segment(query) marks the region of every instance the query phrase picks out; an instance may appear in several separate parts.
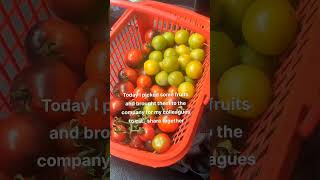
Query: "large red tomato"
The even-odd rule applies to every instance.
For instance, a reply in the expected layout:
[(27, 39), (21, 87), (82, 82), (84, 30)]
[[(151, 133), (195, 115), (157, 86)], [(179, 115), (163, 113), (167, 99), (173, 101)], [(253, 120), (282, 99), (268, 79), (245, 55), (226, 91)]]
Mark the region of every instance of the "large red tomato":
[(103, 81), (106, 81), (108, 77), (109, 73), (109, 67), (108, 54), (109, 48), (107, 48), (107, 44), (104, 40), (103, 42), (97, 43), (90, 51), (87, 57), (85, 67), (85, 72), (88, 79), (99, 79)]

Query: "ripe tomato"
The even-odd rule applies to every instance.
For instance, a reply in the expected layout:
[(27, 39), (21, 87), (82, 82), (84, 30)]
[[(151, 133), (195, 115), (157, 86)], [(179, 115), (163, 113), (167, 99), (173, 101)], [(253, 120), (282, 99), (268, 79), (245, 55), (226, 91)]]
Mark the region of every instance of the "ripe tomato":
[(68, 133), (68, 137), (64, 136), (61, 138), (52, 139), (53, 142), (59, 154), (72, 153), (77, 151), (78, 150), (74, 144), (75, 144), (74, 140), (79, 140), (77, 139), (71, 139), (71, 137), (69, 137), (69, 135), (72, 131), (73, 130), (69, 121), (59, 124), (55, 129), (56, 131), (60, 133), (61, 132), (66, 132)]
[(146, 43), (142, 46), (142, 50), (143, 54), (147, 55), (152, 51), (152, 47), (150, 43)]
[(85, 127), (93, 129), (104, 129), (109, 127), (109, 122), (106, 114), (104, 111), (104, 105), (107, 99), (106, 90), (107, 92), (106, 87), (103, 81), (95, 80), (88, 80), (82, 84), (75, 95), (75, 100), (76, 102), (89, 104), (89, 108), (88, 108), (87, 112), (82, 108), (81, 107), (80, 112), (76, 112), (75, 115), (79, 120), (80, 124)]
[(146, 31), (144, 38), (145, 42), (151, 42), (154, 36), (155, 37), (158, 33), (158, 32), (152, 29), (150, 29)]
[(162, 131), (166, 133), (172, 133), (176, 131), (179, 127), (180, 124), (176, 122), (173, 121), (182, 119), (180, 117), (180, 116), (172, 114), (168, 115), (161, 115), (159, 118), (160, 122), (158, 124), (158, 128)]
[(123, 99), (116, 97), (112, 98), (111, 97), (110, 104), (110, 112), (111, 116), (115, 116), (119, 115), (119, 113), (125, 109), (125, 103)]
[(117, 125), (113, 127), (112, 126), (111, 135), (111, 140), (115, 142), (124, 142), (125, 138), (126, 140), (127, 134), (127, 130), (125, 126), (121, 125)]
[(26, 69), (22, 72), (15, 78), (11, 87), (10, 94), (10, 101), (12, 106), (14, 110), (19, 111), (31, 111), (36, 113), (44, 120), (48, 122), (51, 126), (55, 126), (61, 122), (69, 120), (72, 118), (72, 112), (53, 111), (49, 102), (48, 109), (46, 109), (46, 103), (42, 100), (52, 100), (52, 102), (56, 102), (60, 103), (64, 102), (68, 100), (72, 100), (77, 89), (80, 85), (79, 77), (66, 66), (62, 63), (57, 61), (41, 61)]
[(165, 98), (163, 102), (167, 103), (169, 103), (163, 106), (164, 110), (176, 110), (178, 106), (179, 97), (173, 96), (169, 96)]
[(160, 133), (158, 134), (153, 138), (152, 142), (152, 146), (154, 150), (158, 153), (162, 153), (166, 152), (170, 147), (171, 145), (171, 141), (170, 137), (166, 134), (164, 133)]
[(137, 80), (137, 87), (146, 88), (150, 88), (152, 84), (152, 80), (150, 76), (146, 75), (140, 75)]
[(171, 94), (171, 96), (176, 96), (174, 95), (178, 93), (178, 88), (175, 86), (170, 86), (167, 91), (167, 92)]
[(88, 40), (84, 32), (78, 27), (72, 24), (59, 20), (54, 19), (50, 19), (34, 25), (28, 33), (25, 42), (25, 46), (27, 54), (32, 63), (47, 60), (61, 60), (73, 70), (77, 72), (83, 73), (85, 64), (89, 49), (89, 45)]
[(204, 36), (198, 33), (194, 33), (189, 37), (188, 41), (188, 45), (189, 43), (190, 48), (195, 49), (202, 48), (204, 44), (205, 40)]
[(186, 65), (185, 71), (188, 77), (190, 77), (192, 79), (197, 79), (201, 78), (203, 72), (203, 68), (201, 63), (199, 61), (195, 60), (194, 60), (190, 62)]
[(150, 91), (153, 95), (153, 101), (156, 102), (162, 102), (164, 99), (164, 97), (160, 95), (163, 94), (166, 92), (165, 89), (164, 89), (157, 85), (153, 85), (150, 90)]
[(189, 32), (186, 30), (183, 29), (178, 31), (175, 33), (175, 41), (178, 45), (183, 44), (187, 44), (189, 37)]
[(125, 81), (129, 81), (133, 83), (133, 84), (137, 84), (136, 83), (138, 77), (138, 74), (136, 70), (135, 70), (131, 68), (127, 67), (122, 69), (121, 69), (118, 74), (118, 76), (119, 80), (125, 82)]
[(161, 35), (158, 35), (153, 38), (151, 43), (153, 48), (156, 50), (161, 51), (166, 49), (168, 44), (167, 40)]
[(127, 57), (125, 60), (126, 65), (132, 68), (138, 68), (142, 66), (144, 59), (144, 57), (142, 51), (141, 51), (137, 49), (133, 49), (128, 52)]
[(134, 94), (138, 95), (137, 96), (134, 100), (137, 102), (147, 102), (151, 99), (150, 98), (143, 95), (149, 92), (145, 89), (141, 87), (137, 87), (136, 89), (135, 87)]
[(0, 160), (0, 170), (9, 174), (21, 173), (25, 175), (29, 175), (32, 171), (37, 169), (37, 164), (36, 162), (38, 157), (42, 157), (47, 155), (50, 150), (49, 137), (49, 128), (43, 123), (42, 119), (36, 118), (33, 114), (21, 113), (13, 113), (0, 120)]
[(153, 139), (155, 135), (155, 131), (153, 127), (152, 126), (152, 125), (144, 123), (142, 127), (143, 131), (143, 133), (139, 135), (140, 139), (145, 142), (149, 140), (152, 140)]
[(133, 93), (135, 88), (134, 87), (133, 83), (132, 83), (129, 81), (125, 82), (121, 82), (115, 85), (115, 86), (113, 90), (113, 94), (117, 97), (124, 98), (122, 99), (129, 100), (133, 98), (130, 97), (125, 97), (124, 93), (129, 94)]
[(189, 100), (190, 99), (194, 96), (195, 92), (195, 88), (193, 84), (189, 82), (184, 82), (180, 84), (178, 88), (178, 91), (179, 95), (181, 98)]
[(152, 126), (154, 129), (156, 127), (156, 123), (152, 123), (154, 122), (156, 122), (154, 121), (158, 119), (153, 115), (149, 115), (147, 120), (149, 120), (148, 124)]
[(90, 50), (86, 60), (85, 69), (86, 77), (89, 79), (98, 79), (104, 81), (106, 81), (109, 71), (108, 54), (109, 48), (107, 48), (107, 45), (105, 41), (98, 43)]
[(130, 147), (142, 150), (144, 149), (144, 142), (141, 140), (139, 135), (133, 135), (129, 144)]

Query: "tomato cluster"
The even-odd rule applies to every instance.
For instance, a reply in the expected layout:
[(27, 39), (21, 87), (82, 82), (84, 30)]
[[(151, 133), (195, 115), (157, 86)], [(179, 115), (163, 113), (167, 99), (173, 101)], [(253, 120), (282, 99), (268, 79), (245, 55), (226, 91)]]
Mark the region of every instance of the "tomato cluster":
[(179, 110), (184, 112), (187, 102), (195, 95), (195, 82), (202, 77), (203, 67), (202, 63), (205, 58), (205, 53), (204, 49), (205, 43), (205, 39), (201, 34), (197, 33), (190, 34), (187, 30), (182, 29), (175, 32), (165, 32), (161, 33), (152, 29), (148, 29), (143, 37), (145, 42), (140, 49), (131, 49), (124, 60), (126, 67), (120, 70), (118, 74), (119, 82), (113, 86), (112, 97), (110, 101), (111, 129), (111, 140), (115, 142), (129, 145), (130, 147), (161, 154), (169, 150), (173, 142), (172, 135), (179, 130), (179, 125), (184, 122), (182, 114), (169, 113)]

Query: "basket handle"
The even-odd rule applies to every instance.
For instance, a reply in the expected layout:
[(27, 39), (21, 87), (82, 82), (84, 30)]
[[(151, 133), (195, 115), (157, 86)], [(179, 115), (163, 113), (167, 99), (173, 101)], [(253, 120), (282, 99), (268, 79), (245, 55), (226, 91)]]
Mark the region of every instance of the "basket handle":
[(309, 112), (304, 119), (304, 120), (301, 124), (298, 130), (300, 136), (304, 138), (306, 138), (310, 136), (314, 131), (318, 124), (320, 124), (320, 101), (317, 101), (311, 108)]

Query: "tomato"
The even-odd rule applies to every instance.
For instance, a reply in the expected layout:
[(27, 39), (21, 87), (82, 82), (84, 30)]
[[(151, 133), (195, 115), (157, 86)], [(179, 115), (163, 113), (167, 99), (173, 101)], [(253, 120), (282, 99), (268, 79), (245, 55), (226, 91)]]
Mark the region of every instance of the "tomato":
[(107, 27), (108, 23), (108, 18), (107, 16), (103, 16), (99, 18), (98, 17), (97, 22), (89, 23), (90, 24), (86, 23), (80, 25), (80, 27), (85, 31), (87, 35), (89, 40), (89, 44), (91, 48), (97, 43), (102, 42), (106, 40), (105, 35), (105, 27)]
[(124, 93), (129, 94), (133, 93), (135, 88), (133, 84), (129, 81), (125, 82), (121, 82), (115, 85), (114, 90), (113, 88), (113, 93), (116, 97), (120, 97), (126, 100), (129, 100), (133, 98), (129, 97), (126, 97), (124, 94)]
[(154, 129), (156, 127), (156, 123), (152, 123), (154, 122), (158, 119), (153, 115), (150, 115), (146, 118), (149, 118), (146, 120), (149, 120), (148, 124), (152, 126)]
[(203, 62), (203, 61), (205, 57), (205, 53), (203, 49), (193, 49), (190, 54), (190, 56), (192, 60), (196, 60), (202, 62)]
[(191, 60), (191, 59), (190, 55), (186, 54), (183, 54), (179, 56), (178, 61), (180, 65), (180, 68), (183, 70), (185, 70), (185, 68), (187, 65)]
[[(252, 3), (248, 9), (244, 17), (242, 25), (243, 36), (250, 47), (265, 55), (278, 55), (285, 51), (290, 45), (296, 37), (297, 29), (298, 25), (295, 11), (288, 1), (271, 1), (259, 0)], [(278, 28), (281, 26), (282, 28)]]
[(163, 60), (163, 56), (161, 51), (152, 51), (149, 55), (149, 59), (154, 60), (160, 61), (159, 62)]
[(172, 56), (178, 56), (178, 54), (174, 48), (167, 48), (164, 52), (164, 58)]
[(134, 100), (137, 102), (148, 102), (150, 98), (143, 95), (149, 92), (145, 89), (141, 87), (137, 87), (136, 89), (135, 87), (134, 94), (137, 94), (137, 96)]
[(171, 72), (168, 77), (168, 83), (172, 86), (177, 86), (183, 82), (184, 82), (184, 75), (179, 71), (173, 71), (175, 72)]
[(173, 96), (169, 96), (165, 98), (163, 102), (167, 104), (163, 106), (163, 109), (166, 110), (175, 110), (177, 109), (179, 105), (178, 106), (178, 101), (180, 101), (179, 97)]
[[(60, 168), (60, 174), (62, 174), (63, 178), (61, 179), (66, 179), (73, 180), (77, 179), (78, 180), (92, 180), (93, 176), (89, 173), (87, 167), (86, 167), (82, 165), (78, 166), (74, 166), (76, 167), (69, 166), (65, 166)], [(83, 158), (82, 156), (78, 155), (78, 153), (73, 153), (75, 154), (67, 154), (62, 157), (67, 158), (74, 158), (78, 157)], [(93, 165), (89, 165), (88, 167), (94, 167)], [(89, 156), (85, 156), (83, 157), (87, 157)], [(98, 157), (97, 155), (95, 158)], [(75, 165), (74, 162), (73, 164)]]
[(147, 60), (146, 62), (145, 60), (144, 66), (144, 70), (146, 74), (152, 76), (157, 74), (161, 69), (158, 61), (156, 60)]
[(85, 23), (93, 22), (100, 16), (105, 14), (106, 12), (106, 7), (105, 9), (106, 4), (105, 1), (101, 0), (94, 0), (96, 1), (88, 0), (71, 0), (67, 1), (61, 0), (46, 0), (49, 8), (51, 9), (54, 14), (63, 19), (75, 23), (80, 23), (87, 22)]
[(168, 73), (166, 71), (162, 71), (160, 72), (155, 76), (155, 80), (158, 85), (163, 86), (167, 86), (168, 84)]
[(126, 106), (125, 107), (125, 102), (124, 100), (120, 98), (114, 97), (115, 98), (111, 98), (110, 103), (110, 112), (111, 116), (116, 116), (120, 114), (121, 112), (121, 111), (125, 110)]
[(155, 131), (153, 127), (151, 127), (153, 126), (145, 123), (144, 123), (142, 127), (143, 131), (143, 133), (139, 135), (139, 138), (143, 141), (145, 142), (153, 139), (155, 135)]
[(104, 81), (106, 81), (107, 77), (109, 73), (108, 53), (109, 49), (108, 51), (107, 45), (105, 41), (98, 43), (90, 50), (86, 60), (85, 69), (86, 77), (89, 79), (98, 79)]
[(189, 43), (190, 48), (194, 49), (198, 49), (203, 47), (205, 40), (204, 36), (198, 33), (194, 33), (189, 37), (188, 41), (188, 45)]
[(190, 50), (186, 45), (182, 44), (177, 46), (176, 45), (176, 49), (175, 47), (177, 53), (180, 55), (186, 54), (190, 54)]
[(71, 125), (69, 121), (59, 124), (59, 125), (53, 130), (59, 133), (69, 133), (67, 135), (63, 134), (63, 137), (61, 138), (52, 139), (53, 142), (59, 154), (72, 153), (77, 151), (78, 150), (75, 145), (75, 141), (80, 140), (79, 138), (77, 139), (73, 139), (69, 136), (71, 132), (75, 132), (73, 128), (75, 128), (76, 127), (71, 127)]
[[(145, 72), (143, 67), (135, 71), (139, 72), (138, 73), (138, 75), (147, 75)], [(136, 82), (135, 81), (135, 83), (136, 83)]]
[(180, 45), (181, 44), (187, 44), (189, 37), (189, 32), (186, 30), (183, 29), (178, 31), (175, 33), (175, 40), (176, 44)]
[(170, 32), (166, 32), (161, 35), (166, 39), (168, 43), (168, 47), (172, 47), (175, 43), (174, 37), (174, 33)]
[(152, 40), (152, 47), (156, 50), (161, 51), (166, 49), (168, 44), (167, 40), (161, 35), (159, 35), (155, 36)]
[[(66, 66), (62, 63), (57, 61), (42, 61), (24, 70), (15, 78), (11, 87), (10, 94), (10, 100), (12, 108), (16, 111), (31, 111), (36, 113), (43, 119), (41, 120), (47, 121), (50, 125), (54, 127), (61, 122), (69, 120), (72, 118), (72, 112), (54, 111), (50, 106), (52, 102), (60, 103), (65, 102), (68, 100), (72, 100), (77, 89), (80, 85), (79, 77)], [(52, 101), (46, 103), (42, 100)]]
[(27, 113), (12, 113), (0, 120), (0, 160), (0, 170), (8, 174), (12, 174), (21, 173), (24, 175), (30, 175), (34, 170), (38, 169), (36, 162), (38, 157), (46, 156), (50, 152), (49, 129), (44, 122), (33, 114)]
[(161, 115), (159, 118), (160, 122), (158, 124), (158, 128), (163, 132), (168, 133), (172, 133), (176, 131), (179, 127), (179, 123), (175, 122), (176, 121), (181, 119), (180, 116), (171, 114), (172, 115)]
[(159, 111), (159, 106), (151, 104), (146, 104), (148, 105), (144, 105), (143, 110), (146, 117), (150, 116), (151, 115), (156, 115), (157, 111)]
[(127, 136), (127, 130), (125, 126), (121, 125), (114, 125), (116, 126), (112, 127), (111, 133), (110, 137), (111, 135), (111, 140), (115, 142), (124, 142)]
[(195, 93), (195, 89), (193, 84), (189, 82), (184, 82), (180, 84), (178, 88), (178, 92), (180, 97), (184, 99), (187, 99), (188, 100), (192, 98)]
[(154, 150), (158, 153), (163, 153), (167, 151), (171, 146), (171, 140), (169, 136), (167, 134), (163, 133), (161, 133), (157, 134), (153, 139), (152, 142), (152, 146)]
[(195, 84), (195, 80), (194, 80), (187, 76), (184, 76), (184, 80), (185, 82), (189, 82), (193, 84), (194, 85)]
[(150, 43), (146, 43), (142, 46), (142, 50), (143, 54), (147, 55), (148, 54), (152, 51), (152, 47)]
[(145, 150), (149, 152), (153, 152), (154, 150), (152, 146), (152, 141), (150, 140), (148, 141), (146, 141), (144, 147), (145, 145)]
[(136, 84), (136, 80), (137, 82), (138, 75), (137, 71), (129, 67), (128, 67), (121, 69), (118, 74), (118, 76), (119, 80), (124, 82), (129, 81), (134, 84)]
[(125, 60), (126, 65), (132, 68), (138, 68), (142, 66), (144, 59), (144, 57), (142, 51), (141, 51), (137, 49), (133, 49), (128, 52), (127, 57)]
[(160, 62), (160, 65), (162, 69), (169, 73), (175, 71), (179, 70), (180, 66), (179, 67), (178, 57), (176, 56), (170, 56), (165, 58), (164, 58), (162, 62)]
[(150, 76), (146, 75), (140, 75), (137, 80), (137, 87), (146, 88), (150, 88), (152, 84), (152, 80)]
[(54, 60), (58, 60), (63, 61), (67, 65), (73, 70), (77, 72), (83, 73), (85, 67), (84, 66), (89, 49), (89, 45), (88, 40), (84, 32), (78, 27), (72, 24), (59, 20), (54, 19), (50, 19), (36, 24), (31, 28), (26, 37), (25, 42), (25, 46), (27, 54), (32, 63), (36, 63), (40, 61), (48, 60), (50, 61)]
[(169, 93), (173, 95), (171, 96), (176, 96), (174, 95), (178, 93), (178, 88), (175, 86), (170, 86), (167, 91)]
[(156, 102), (162, 102), (164, 99), (164, 97), (160, 95), (163, 94), (166, 92), (165, 89), (164, 89), (157, 85), (153, 85), (150, 90), (153, 95), (154, 95), (153, 97), (153, 101)]
[(154, 37), (158, 34), (158, 32), (152, 29), (150, 29), (146, 31), (144, 38), (145, 42), (151, 42)]
[(201, 78), (203, 72), (203, 68), (201, 63), (199, 61), (195, 60), (194, 60), (187, 64), (187, 65), (185, 70), (188, 77), (190, 77), (192, 79), (197, 79)]
[(129, 144), (130, 147), (142, 150), (144, 149), (144, 143), (141, 139), (139, 135), (133, 135)]
[(218, 88), (218, 95), (220, 100), (225, 104), (224, 107), (229, 105), (236, 101), (241, 101), (241, 108), (232, 108), (226, 109), (229, 113), (237, 117), (252, 119), (256, 118), (264, 112), (268, 106), (271, 100), (272, 96), (272, 90), (271, 83), (267, 76), (260, 70), (252, 66), (244, 65), (239, 65), (230, 69), (224, 73), (220, 80)]
[(82, 107), (80, 110), (80, 112), (76, 112), (75, 115), (79, 120), (80, 124), (85, 127), (93, 129), (101, 129), (108, 128), (109, 124), (108, 119), (103, 107), (106, 102), (107, 98), (106, 91), (107, 91), (106, 86), (103, 82), (104, 81), (94, 80), (88, 80), (82, 84), (75, 95), (75, 101), (81, 103), (86, 103), (90, 106), (89, 107), (86, 113)]

